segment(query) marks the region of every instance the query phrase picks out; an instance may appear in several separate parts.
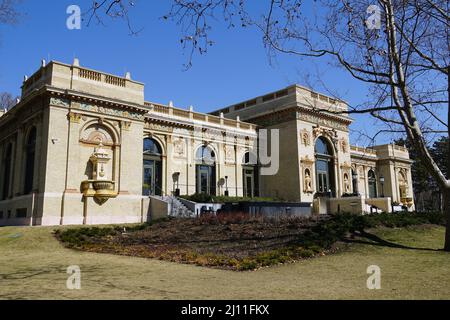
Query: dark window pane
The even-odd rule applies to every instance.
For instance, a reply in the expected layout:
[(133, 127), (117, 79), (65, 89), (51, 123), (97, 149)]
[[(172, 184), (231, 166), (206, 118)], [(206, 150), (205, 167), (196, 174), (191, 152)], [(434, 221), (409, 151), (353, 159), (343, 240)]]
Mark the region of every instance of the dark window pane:
[(34, 128), (30, 131), (26, 146), (26, 157), (25, 176), (24, 193), (27, 194), (31, 193), (33, 188), (34, 168), (35, 157), (36, 135), (36, 129)]
[(159, 145), (155, 140), (150, 138), (146, 138), (145, 140), (144, 138), (144, 154), (153, 155), (161, 155), (162, 153), (161, 149)]
[(315, 151), (317, 154), (328, 155), (332, 155), (332, 151), (330, 146), (329, 145), (329, 144), (324, 138), (320, 137), (317, 140), (315, 147)]
[(10, 183), (10, 179), (12, 159), (12, 146), (13, 145), (9, 144), (6, 150), (5, 159), (4, 157), (3, 175), (4, 179), (3, 180), (3, 190), (2, 199), (6, 199), (9, 195)]

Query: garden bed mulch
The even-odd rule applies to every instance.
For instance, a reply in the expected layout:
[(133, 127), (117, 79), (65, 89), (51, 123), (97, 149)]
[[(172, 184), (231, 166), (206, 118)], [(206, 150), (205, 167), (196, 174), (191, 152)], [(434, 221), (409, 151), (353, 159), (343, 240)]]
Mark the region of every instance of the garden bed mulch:
[(291, 262), (335, 252), (348, 244), (343, 242), (349, 235), (364, 234), (364, 230), (380, 226), (389, 227), (404, 227), (423, 224), (444, 224), (445, 220), (442, 214), (419, 214), (404, 213), (400, 214), (383, 214), (371, 216), (358, 216), (347, 214), (332, 216), (323, 216), (307, 219), (284, 219), (278, 220), (252, 219), (247, 216), (227, 216), (220, 218), (213, 216), (207, 216), (196, 219), (168, 219), (154, 223), (128, 227), (77, 228), (56, 231), (55, 235), (66, 247), (85, 251), (141, 257), (233, 270), (252, 270), (262, 267)]
[(57, 233), (57, 238), (62, 241), (65, 246), (85, 251), (116, 254), (149, 258), (154, 258), (163, 260), (236, 270), (245, 270), (311, 257), (318, 254), (324, 254), (325, 250), (317, 246), (307, 248), (299, 242), (299, 238), (312, 228), (328, 218), (322, 217), (315, 219), (294, 219), (275, 221), (251, 220), (235, 222), (222, 222), (209, 219), (171, 219), (135, 228), (96, 228), (82, 229)]

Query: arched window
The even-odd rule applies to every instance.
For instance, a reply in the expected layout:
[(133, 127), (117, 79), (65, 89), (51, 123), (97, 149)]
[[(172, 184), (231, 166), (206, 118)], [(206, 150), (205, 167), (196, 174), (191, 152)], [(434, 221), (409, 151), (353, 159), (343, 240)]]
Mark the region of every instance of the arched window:
[(246, 152), (242, 160), (243, 172), (243, 193), (244, 197), (252, 198), (256, 196), (259, 196), (258, 177), (257, 156), (252, 152)]
[(369, 170), (368, 173), (368, 180), (369, 194), (369, 198), (376, 198), (377, 196), (377, 189), (376, 176), (374, 171), (373, 170)]
[(144, 150), (143, 148), (144, 155), (162, 156), (162, 150), (158, 142), (151, 138), (145, 138), (144, 141)]
[(197, 164), (196, 167), (196, 189), (197, 193), (202, 193), (206, 194), (215, 195), (216, 191), (216, 158), (215, 153), (208, 145), (204, 145), (199, 147), (196, 153), (195, 159)]
[(30, 131), (28, 137), (26, 141), (25, 152), (25, 173), (24, 190), (24, 194), (30, 194), (33, 190), (34, 173), (35, 161), (36, 137), (36, 129), (34, 126)]
[(10, 142), (6, 148), (6, 151), (3, 160), (3, 185), (2, 200), (9, 198), (10, 190), (11, 173), (12, 169), (12, 145)]
[(204, 145), (199, 148), (196, 153), (196, 159), (197, 163), (199, 163), (209, 165), (214, 165), (215, 163), (215, 154), (213, 150), (209, 147)]
[(333, 154), (332, 148), (329, 143), (325, 138), (321, 137), (319, 137), (316, 142), (315, 149), (316, 155), (319, 155), (332, 156)]
[(159, 143), (155, 140), (151, 138), (145, 138), (143, 142), (143, 195), (156, 195), (160, 196), (163, 194), (162, 185), (162, 149)]
[(331, 196), (334, 196), (335, 192), (334, 183), (334, 174), (333, 153), (333, 149), (329, 142), (323, 137), (319, 137), (316, 142), (315, 146), (316, 168), (316, 183), (317, 189), (316, 191), (320, 194)]

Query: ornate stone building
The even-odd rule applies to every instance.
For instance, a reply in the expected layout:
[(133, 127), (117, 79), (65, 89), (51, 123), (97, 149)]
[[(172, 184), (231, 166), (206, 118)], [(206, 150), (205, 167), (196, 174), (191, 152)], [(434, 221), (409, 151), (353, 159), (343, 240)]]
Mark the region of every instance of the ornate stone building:
[[(206, 193), (218, 195), (275, 197), (286, 201), (310, 203), (313, 212), (322, 213), (341, 211), (368, 211), (368, 205), (390, 212), (392, 202), (400, 203), (413, 210), (410, 162), (407, 149), (392, 145), (379, 146), (368, 149), (350, 146), (348, 125), (353, 121), (338, 111), (345, 111), (345, 104), (297, 85), (207, 114), (195, 112), (192, 107), (185, 109), (144, 101), (144, 84), (131, 79), (130, 74), (120, 77), (84, 68), (75, 60), (72, 65), (55, 62), (44, 65), (23, 83), (21, 100), (6, 113), (0, 113), (0, 225), (40, 225), (126, 223), (142, 222), (158, 215), (164, 206), (164, 198), (180, 194)], [(262, 129), (279, 132), (279, 162), (275, 174), (261, 174), (264, 166), (254, 159), (259, 159)]]

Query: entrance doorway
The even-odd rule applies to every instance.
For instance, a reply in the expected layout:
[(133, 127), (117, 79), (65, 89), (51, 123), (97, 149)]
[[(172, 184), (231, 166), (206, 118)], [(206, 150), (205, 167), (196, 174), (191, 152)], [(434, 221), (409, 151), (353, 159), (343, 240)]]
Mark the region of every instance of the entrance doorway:
[(327, 140), (320, 136), (317, 140), (315, 147), (315, 153), (316, 161), (315, 165), (316, 169), (316, 178), (317, 192), (319, 196), (323, 196), (334, 197), (336, 193), (335, 191), (334, 178), (334, 165), (333, 148)]
[(143, 181), (142, 194), (146, 196), (152, 196), (156, 195), (159, 196), (163, 195), (162, 184), (162, 150), (159, 144), (155, 140), (150, 138), (144, 139), (143, 164)]
[(209, 166), (198, 165), (197, 170), (197, 193), (212, 194), (212, 190), (213, 180), (213, 167)]
[(368, 184), (369, 194), (369, 198), (377, 198), (377, 184), (375, 172), (373, 170), (369, 170), (368, 173)]
[(255, 186), (254, 181), (254, 170), (252, 169), (244, 169), (244, 196), (249, 198), (253, 198), (255, 196), (255, 192), (254, 187)]
[(211, 195), (216, 195), (216, 167), (215, 154), (213, 150), (205, 145), (200, 147), (197, 151), (196, 156), (196, 192)]
[(259, 196), (258, 183), (258, 173), (257, 158), (255, 154), (251, 152), (246, 152), (244, 156), (242, 165), (243, 167), (243, 197), (251, 198)]

